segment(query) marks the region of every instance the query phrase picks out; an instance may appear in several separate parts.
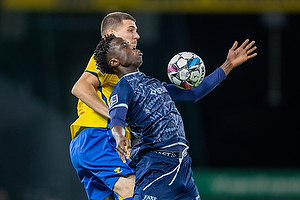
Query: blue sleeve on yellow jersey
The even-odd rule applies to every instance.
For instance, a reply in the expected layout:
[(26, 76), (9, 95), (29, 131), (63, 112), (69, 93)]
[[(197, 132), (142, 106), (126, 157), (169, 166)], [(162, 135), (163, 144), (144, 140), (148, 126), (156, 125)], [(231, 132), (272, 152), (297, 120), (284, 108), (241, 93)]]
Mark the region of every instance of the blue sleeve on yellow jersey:
[(172, 84), (168, 84), (165, 86), (169, 92), (171, 97), (175, 101), (189, 101), (196, 102), (206, 95), (210, 92), (226, 78), (226, 74), (224, 72), (221, 68), (217, 68), (215, 71), (208, 76), (204, 78), (200, 85), (192, 89), (186, 90), (181, 89)]

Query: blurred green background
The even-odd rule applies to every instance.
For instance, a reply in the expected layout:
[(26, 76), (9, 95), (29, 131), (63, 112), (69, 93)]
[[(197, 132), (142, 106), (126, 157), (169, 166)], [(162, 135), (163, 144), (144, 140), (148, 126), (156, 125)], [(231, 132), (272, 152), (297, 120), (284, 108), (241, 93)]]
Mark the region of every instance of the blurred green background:
[(144, 64), (140, 70), (167, 83), (166, 66), (172, 56), (181, 51), (194, 51), (204, 60), (207, 74), (211, 73), (225, 61), (228, 50), (236, 39), (239, 43), (248, 38), (256, 41), (258, 56), (234, 70), (223, 83), (203, 99), (196, 103), (176, 103), (183, 116), (187, 137), (191, 144), (190, 153), (193, 160), (194, 175), (203, 200), (256, 199), (300, 199), (299, 124), (299, 68), (300, 0), (117, 0), (2, 0), (0, 4), (0, 87), (1, 91), (0, 150), (0, 200), (79, 200), (86, 199), (83, 187), (80, 183), (70, 161), (68, 150), (70, 139), (69, 125), (77, 118), (76, 107), (77, 99), (71, 95), (70, 90), (83, 71), (99, 39), (99, 23), (109, 11), (123, 11), (131, 13), (137, 20), (138, 31), (141, 36), (138, 46), (144, 54)]

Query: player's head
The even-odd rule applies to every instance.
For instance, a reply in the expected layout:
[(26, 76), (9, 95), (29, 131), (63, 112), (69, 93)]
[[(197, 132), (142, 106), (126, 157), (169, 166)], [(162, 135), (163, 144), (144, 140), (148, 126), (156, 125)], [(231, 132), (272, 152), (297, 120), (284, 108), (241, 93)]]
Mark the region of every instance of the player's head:
[(103, 37), (108, 34), (113, 34), (117, 37), (121, 37), (129, 42), (135, 49), (137, 45), (137, 41), (140, 37), (138, 33), (137, 32), (136, 20), (130, 14), (122, 12), (113, 12), (108, 14), (102, 19), (101, 26), (100, 25), (101, 36)]
[(129, 42), (124, 39), (120, 37), (116, 37), (115, 35), (111, 34), (110, 35), (106, 35), (101, 39), (96, 48), (94, 52), (94, 58), (97, 64), (97, 68), (103, 73), (111, 73), (115, 74), (120, 75), (120, 73), (124, 74), (129, 73), (134, 71), (138, 71), (138, 69), (142, 63), (142, 54), (139, 50), (134, 48)]

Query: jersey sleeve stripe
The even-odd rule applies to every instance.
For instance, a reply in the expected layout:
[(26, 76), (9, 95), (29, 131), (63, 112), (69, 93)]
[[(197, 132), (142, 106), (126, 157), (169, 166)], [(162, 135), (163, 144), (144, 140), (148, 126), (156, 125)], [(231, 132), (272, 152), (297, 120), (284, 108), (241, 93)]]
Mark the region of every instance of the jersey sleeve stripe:
[(109, 109), (109, 112), (115, 108), (120, 107), (126, 107), (124, 108), (128, 109), (128, 105), (124, 103), (119, 104), (115, 105)]

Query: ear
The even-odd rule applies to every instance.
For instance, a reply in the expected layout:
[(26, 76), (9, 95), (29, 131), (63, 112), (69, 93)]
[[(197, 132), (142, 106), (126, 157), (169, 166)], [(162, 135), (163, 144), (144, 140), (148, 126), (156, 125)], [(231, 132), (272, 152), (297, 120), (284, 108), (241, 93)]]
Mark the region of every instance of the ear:
[(108, 35), (113, 34), (115, 34), (115, 31), (111, 29), (110, 28), (107, 32)]
[(110, 66), (114, 68), (114, 67), (118, 67), (120, 64), (119, 60), (115, 58), (111, 58), (113, 59), (110, 59), (108, 63), (109, 63)]

